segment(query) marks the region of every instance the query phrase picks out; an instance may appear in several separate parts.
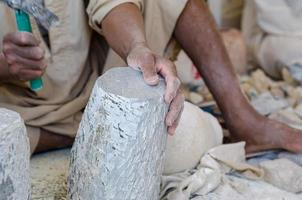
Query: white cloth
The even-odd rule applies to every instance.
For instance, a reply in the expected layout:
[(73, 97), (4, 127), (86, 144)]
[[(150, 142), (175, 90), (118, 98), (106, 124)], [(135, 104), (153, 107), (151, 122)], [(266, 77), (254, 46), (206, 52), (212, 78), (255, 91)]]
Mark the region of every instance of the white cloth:
[[(263, 200), (298, 200), (302, 198), (302, 195), (288, 192), (263, 181), (264, 170), (253, 166), (246, 163), (244, 147), (245, 143), (241, 142), (241, 143), (222, 145), (214, 148), (210, 150), (201, 158), (200, 163), (197, 168), (180, 173), (162, 177), (162, 185), (161, 200), (206, 200), (210, 199), (217, 200), (252, 200), (256, 199)], [(281, 174), (285, 173), (284, 169), (278, 170), (279, 169), (266, 167), (266, 174), (272, 173), (271, 168), (275, 173), (277, 169)], [(299, 173), (302, 168), (299, 166), (294, 168), (289, 167), (288, 169), (298, 170)], [(270, 179), (276, 186), (278, 183), (273, 181), (278, 179), (274, 177)], [(302, 185), (300, 185), (296, 188), (300, 189)], [(292, 174), (293, 174), (298, 171), (293, 171)], [(296, 184), (296, 182), (291, 184)]]

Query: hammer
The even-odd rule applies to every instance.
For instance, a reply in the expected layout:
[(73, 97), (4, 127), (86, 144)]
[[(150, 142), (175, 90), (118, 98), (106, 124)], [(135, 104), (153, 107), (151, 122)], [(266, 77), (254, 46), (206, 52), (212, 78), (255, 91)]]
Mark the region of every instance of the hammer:
[[(42, 1), (26, 0), (0, 0), (0, 2), (3, 2), (7, 4), (7, 5), (15, 10), (15, 13), (18, 30), (21, 31), (32, 32), (32, 28), (30, 22), (29, 14), (34, 17), (35, 20), (45, 28), (48, 30), (50, 27), (57, 24), (59, 19), (56, 15), (42, 5), (37, 2), (41, 2)], [(43, 82), (41, 78), (35, 78), (37, 79), (30, 80), (30, 87), (33, 91), (37, 91), (43, 88)]]

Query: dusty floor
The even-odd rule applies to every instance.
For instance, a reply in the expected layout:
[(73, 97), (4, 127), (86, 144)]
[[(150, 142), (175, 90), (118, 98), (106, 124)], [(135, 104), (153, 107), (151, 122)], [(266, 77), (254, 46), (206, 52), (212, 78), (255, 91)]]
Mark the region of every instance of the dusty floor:
[(32, 191), (32, 200), (66, 200), (67, 179), (69, 162), (69, 149), (65, 150), (60, 150), (42, 154), (35, 155), (31, 160), (31, 169)]

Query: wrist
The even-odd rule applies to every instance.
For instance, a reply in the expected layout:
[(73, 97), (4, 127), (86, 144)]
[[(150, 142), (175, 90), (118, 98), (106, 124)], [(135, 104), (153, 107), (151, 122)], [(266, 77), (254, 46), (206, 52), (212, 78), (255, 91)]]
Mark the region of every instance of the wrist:
[(130, 44), (128, 49), (127, 50), (125, 55), (127, 56), (125, 57), (128, 57), (130, 53), (134, 51), (136, 49), (141, 48), (145, 48), (149, 49), (148, 45), (147, 45), (146, 41), (137, 41), (133, 42)]

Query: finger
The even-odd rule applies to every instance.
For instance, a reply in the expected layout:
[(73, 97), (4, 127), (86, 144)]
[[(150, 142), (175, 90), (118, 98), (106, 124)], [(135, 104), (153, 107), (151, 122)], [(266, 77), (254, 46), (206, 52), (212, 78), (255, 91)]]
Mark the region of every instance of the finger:
[(165, 79), (167, 87), (166, 89), (165, 98), (166, 103), (170, 104), (171, 102), (176, 96), (181, 83), (178, 77), (177, 76), (176, 68), (174, 64), (170, 61), (162, 58), (158, 58), (156, 64), (159, 74), (163, 76)]
[(159, 78), (155, 65), (155, 59), (154, 55), (150, 52), (145, 52), (147, 53), (139, 53), (135, 55), (130, 55), (127, 60), (129, 66), (130, 66), (136, 69), (138, 68), (142, 71), (144, 80), (145, 80), (147, 84), (152, 85), (157, 85), (159, 82)]
[(5, 56), (8, 64), (12, 65), (17, 64), (23, 68), (31, 69), (36, 70), (43, 70), (45, 69), (47, 65), (45, 60), (32, 60), (25, 58), (18, 56), (20, 55), (13, 54), (9, 54)]
[(183, 109), (182, 110), (175, 122), (174, 121), (173, 125), (168, 127), (168, 134), (172, 136), (174, 135), (179, 124), (179, 122), (181, 118), (181, 116)]
[(184, 103), (184, 98), (183, 94), (179, 92), (175, 98), (173, 100), (170, 105), (169, 110), (166, 116), (166, 125), (169, 127), (173, 125), (177, 119), (178, 117), (181, 113), (183, 109)]
[(12, 45), (6, 45), (3, 49), (3, 51), (6, 55), (11, 54), (16, 54), (20, 56), (21, 57), (26, 58), (32, 60), (40, 60), (44, 58), (45, 52), (41, 47), (37, 46), (26, 46), (21, 47), (14, 44), (10, 44)]
[(143, 75), (144, 79), (147, 83), (151, 85), (155, 85), (159, 83), (159, 77), (156, 71), (155, 64), (155, 59), (153, 55), (154, 54), (146, 54), (142, 56), (141, 68)]
[(38, 46), (40, 42), (32, 33), (26, 32), (13, 32), (15, 33), (10, 33), (5, 36), (3, 40), (3, 42), (4, 44), (9, 43), (13, 43), (20, 46)]
[(24, 81), (28, 81), (42, 76), (44, 72), (41, 70), (35, 70), (25, 69), (21, 69), (19, 72), (18, 76), (19, 80)]

